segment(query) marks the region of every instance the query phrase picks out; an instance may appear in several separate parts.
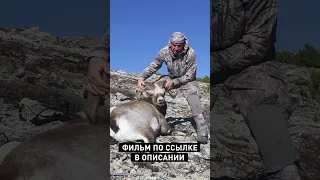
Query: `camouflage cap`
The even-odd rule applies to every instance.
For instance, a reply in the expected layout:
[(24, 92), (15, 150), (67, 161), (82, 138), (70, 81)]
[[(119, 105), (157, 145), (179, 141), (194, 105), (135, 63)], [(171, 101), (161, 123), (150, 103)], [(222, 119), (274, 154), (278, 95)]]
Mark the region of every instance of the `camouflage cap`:
[(175, 33), (171, 34), (170, 38), (170, 42), (173, 43), (184, 43), (186, 39), (184, 34), (180, 32), (173, 32)]

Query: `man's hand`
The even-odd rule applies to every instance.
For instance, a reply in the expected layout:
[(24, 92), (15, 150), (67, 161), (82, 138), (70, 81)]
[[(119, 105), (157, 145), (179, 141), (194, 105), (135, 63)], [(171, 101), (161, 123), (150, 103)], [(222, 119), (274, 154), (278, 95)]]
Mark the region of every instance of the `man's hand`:
[(102, 79), (102, 73), (106, 73), (104, 74), (108, 76), (110, 75), (110, 71), (109, 67), (107, 63), (104, 59), (96, 57), (94, 57), (89, 61), (88, 80), (88, 87), (90, 92), (95, 95), (104, 95), (110, 91), (110, 87), (109, 83)]
[(139, 91), (143, 91), (145, 86), (145, 85), (144, 81), (139, 79), (137, 83), (139, 90)]
[(171, 89), (173, 84), (172, 80), (167, 80), (166, 83), (165, 87), (168, 91), (169, 90)]

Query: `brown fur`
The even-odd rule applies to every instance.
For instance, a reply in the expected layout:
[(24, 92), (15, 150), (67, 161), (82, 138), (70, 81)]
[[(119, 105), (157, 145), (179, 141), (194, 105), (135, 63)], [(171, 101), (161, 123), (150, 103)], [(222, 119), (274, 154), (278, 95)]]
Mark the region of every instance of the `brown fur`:
[[(85, 158), (89, 157), (96, 165), (103, 167), (101, 173), (104, 168), (109, 169), (109, 143), (108, 139), (109, 133), (109, 126), (107, 123), (96, 125), (91, 125), (78, 119), (78, 122), (63, 125), (63, 126), (52, 129), (37, 135), (30, 139), (20, 144), (15, 148), (4, 158), (2, 163), (0, 166), (0, 179), (11, 180), (18, 178), (24, 177), (28, 179), (32, 177), (34, 170), (39, 169), (43, 170), (45, 167), (49, 167), (52, 165), (60, 165), (59, 153), (65, 153), (70, 157), (81, 159), (83, 154)], [(62, 180), (72, 179), (71, 177)], [(62, 171), (61, 173), (66, 173)]]
[(76, 119), (56, 128), (40, 133), (33, 137), (21, 143), (8, 153), (0, 165), (0, 180), (42, 180), (46, 179), (51, 180), (55, 179), (64, 180), (85, 180), (89, 179), (104, 180), (110, 178), (109, 168), (110, 154), (109, 149), (112, 138), (109, 139), (110, 135), (109, 117), (101, 117), (104, 121), (98, 121), (97, 116), (97, 109), (102, 97), (98, 96), (94, 96), (90, 93), (88, 97), (88, 103), (85, 108), (86, 114), (90, 116), (89, 119), (90, 123), (83, 119)]
[(119, 113), (113, 112), (115, 113), (110, 113), (110, 127), (116, 134), (119, 130), (119, 128), (116, 123), (116, 120), (119, 119), (120, 116)]
[[(165, 91), (161, 92), (155, 92), (156, 88), (155, 84), (148, 82), (145, 83), (145, 88), (144, 92), (138, 91), (136, 95), (137, 100), (130, 101), (126, 103), (121, 104), (117, 106), (111, 111), (110, 116), (110, 120), (111, 128), (114, 133), (118, 132), (120, 128), (116, 125), (118, 121), (122, 118), (126, 118), (131, 117), (130, 111), (137, 112), (144, 111), (140, 113), (150, 113), (153, 115), (147, 114), (148, 118), (154, 117), (160, 121), (160, 127), (159, 131), (154, 132), (154, 131), (148, 123), (143, 120), (141, 122), (139, 116), (135, 116), (135, 113), (133, 113), (132, 121), (136, 121), (132, 125), (134, 129), (133, 133), (138, 132), (145, 138), (150, 142), (156, 142), (156, 136), (160, 134), (165, 135), (171, 134), (172, 129), (167, 123), (165, 118), (166, 110), (166, 102), (162, 105), (158, 104), (158, 97), (161, 95), (164, 99), (164, 94), (156, 94), (159, 93), (165, 93)], [(165, 89), (165, 81), (161, 81), (157, 82), (158, 87)], [(134, 137), (136, 136), (131, 136)]]
[[(138, 101), (135, 100), (124, 103), (118, 106), (119, 107), (124, 107), (120, 109), (118, 108), (111, 112), (110, 117), (111, 121), (113, 120), (111, 119), (119, 119), (123, 111), (125, 111), (127, 109), (132, 109), (132, 107), (136, 108), (137, 109), (142, 109), (146, 107), (147, 106), (151, 107), (155, 116), (160, 118), (160, 119), (165, 121), (165, 125), (166, 124), (166, 120), (164, 116), (163, 116), (161, 112), (159, 112), (157, 108), (153, 105), (147, 102), (143, 101)], [(168, 133), (167, 130), (163, 130), (162, 134), (163, 133)], [(115, 131), (113, 128), (112, 130), (115, 132)], [(111, 122), (109, 123), (113, 124)], [(168, 125), (167, 128), (169, 128)]]
[[(165, 118), (158, 110), (154, 105), (149, 103), (150, 102), (133, 100), (126, 103), (124, 103), (118, 106), (111, 112), (110, 116), (110, 120), (111, 124), (116, 124), (116, 122), (120, 119), (122, 114), (127, 113), (125, 112), (129, 109), (134, 111), (138, 111), (142, 109), (151, 111), (152, 114), (160, 120), (160, 132), (157, 132), (153, 133), (153, 130), (147, 126), (139, 126), (140, 124), (137, 126), (138, 131), (142, 134), (151, 142), (156, 142), (156, 135), (169, 135), (173, 131), (172, 129), (167, 123)], [(115, 129), (112, 125), (111, 128), (116, 134), (116, 130), (120, 130), (119, 129), (118, 125)], [(147, 129), (144, 128), (149, 128)]]

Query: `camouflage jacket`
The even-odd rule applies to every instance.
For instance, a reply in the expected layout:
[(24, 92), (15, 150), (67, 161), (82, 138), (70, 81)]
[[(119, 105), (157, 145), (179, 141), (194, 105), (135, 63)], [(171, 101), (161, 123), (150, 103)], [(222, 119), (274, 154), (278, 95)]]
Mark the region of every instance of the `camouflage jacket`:
[(196, 76), (197, 66), (196, 56), (195, 52), (193, 48), (189, 46), (188, 40), (186, 37), (186, 41), (184, 49), (179, 55), (175, 56), (174, 56), (172, 51), (170, 47), (170, 40), (168, 44), (168, 45), (161, 49), (151, 63), (144, 70), (140, 79), (145, 80), (155, 73), (162, 67), (163, 61), (167, 65), (167, 69), (169, 74), (171, 77), (173, 82), (173, 86), (176, 88), (186, 84), (189, 82), (196, 80)]
[(283, 79), (283, 72), (276, 64), (271, 61), (276, 59), (276, 53), (275, 49), (277, 22), (277, 0), (216, 0), (211, 2), (211, 36), (210, 59), (210, 79), (212, 85), (219, 84), (224, 84), (230, 92), (231, 96), (238, 106), (245, 118), (258, 104), (275, 104), (284, 106), (291, 113), (291, 104), (286, 87), (286, 83)]
[(220, 83), (232, 74), (236, 74), (248, 67), (259, 64), (266, 61), (274, 60), (276, 55), (275, 48), (277, 16), (277, 0), (215, 0), (211, 5), (211, 27), (213, 30), (211, 36), (211, 76), (213, 83)]
[(89, 54), (87, 58), (87, 62), (89, 62), (90, 58), (95, 57), (100, 57), (104, 59), (109, 63), (110, 63), (110, 35), (109, 31), (105, 33), (99, 43), (95, 46), (90, 54)]

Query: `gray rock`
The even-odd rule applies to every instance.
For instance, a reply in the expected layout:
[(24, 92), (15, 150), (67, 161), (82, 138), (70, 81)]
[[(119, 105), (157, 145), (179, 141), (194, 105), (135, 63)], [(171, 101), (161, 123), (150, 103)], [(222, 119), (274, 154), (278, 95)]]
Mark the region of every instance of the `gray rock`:
[[(190, 161), (186, 163), (153, 163), (139, 164), (130, 162), (130, 154), (118, 152), (118, 145), (111, 145), (111, 155), (110, 153), (112, 179), (209, 179), (210, 175), (215, 178), (225, 176), (241, 178), (261, 174), (261, 160), (255, 143), (245, 122), (231, 99), (222, 86), (215, 89), (220, 92), (212, 113), (209, 108), (209, 96), (206, 83), (200, 83), (202, 97), (201, 102), (205, 110), (205, 117), (209, 121), (211, 112), (211, 127), (210, 136), (211, 144), (203, 145), (200, 153), (188, 153)], [(44, 32), (38, 27), (12, 29), (7, 27), (0, 27), (0, 48), (4, 51), (0, 51), (0, 79), (12, 82), (30, 82), (65, 90), (81, 96), (86, 88), (86, 81), (87, 65), (85, 57), (99, 41), (99, 37), (55, 37), (48, 33)], [(275, 66), (283, 68), (285, 72), (284, 79), (288, 83), (288, 88), (293, 101), (294, 109), (292, 116), (289, 121), (289, 130), (294, 143), (299, 151), (302, 159), (302, 167), (308, 172), (302, 171), (303, 178), (310, 176), (314, 178), (320, 177), (319, 145), (320, 129), (320, 105), (315, 99), (314, 94), (310, 88), (312, 81), (310, 74), (315, 71), (320, 72), (317, 68), (304, 68), (275, 62)], [(19, 103), (24, 97), (35, 101), (27, 94), (21, 97), (18, 92), (23, 90), (16, 89), (17, 92), (8, 92), (3, 87), (0, 91), (3, 95), (4, 100), (0, 104), (0, 131), (5, 135), (0, 138), (2, 144), (8, 141), (22, 141), (31, 137), (37, 133), (59, 126), (63, 122), (53, 122), (40, 126), (36, 126), (27, 121), (21, 121), (19, 117)], [(169, 105), (167, 119), (170, 125), (177, 129), (190, 132), (191, 136), (161, 136), (156, 140), (160, 142), (196, 142), (196, 134), (191, 121), (191, 112), (185, 99), (179, 93), (176, 98), (166, 97)], [(127, 91), (136, 91), (136, 81), (140, 73), (129, 74), (121, 70), (112, 70), (110, 81), (111, 85)], [(127, 95), (122, 92), (115, 92), (104, 100), (112, 106), (128, 101)], [(153, 81), (158, 78), (158, 75), (154, 75), (147, 80)], [(38, 108), (45, 105), (39, 102)]]

